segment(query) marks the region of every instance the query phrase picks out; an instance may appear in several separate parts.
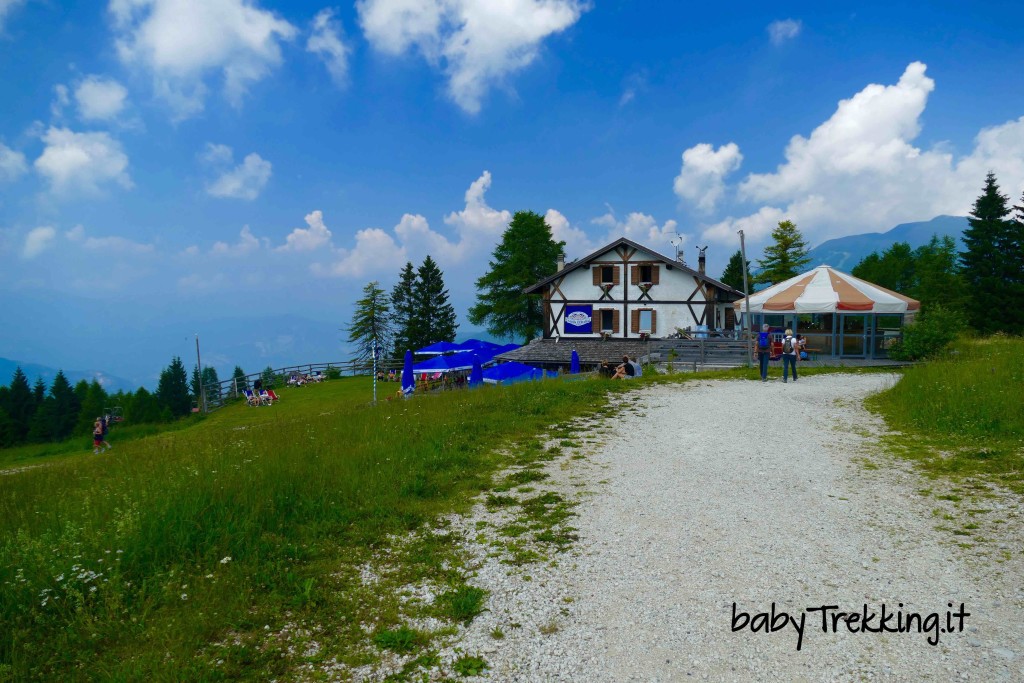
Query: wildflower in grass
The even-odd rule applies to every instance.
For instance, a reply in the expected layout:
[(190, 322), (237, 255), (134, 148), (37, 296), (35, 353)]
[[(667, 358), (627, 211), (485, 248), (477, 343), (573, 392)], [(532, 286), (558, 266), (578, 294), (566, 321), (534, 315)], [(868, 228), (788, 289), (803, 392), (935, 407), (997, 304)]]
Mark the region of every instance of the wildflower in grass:
[(225, 565), (233, 560), (230, 556), (226, 556), (220, 560), (220, 564)]
[(188, 595), (186, 593), (182, 593), (181, 596), (181, 600), (185, 601), (188, 599)]

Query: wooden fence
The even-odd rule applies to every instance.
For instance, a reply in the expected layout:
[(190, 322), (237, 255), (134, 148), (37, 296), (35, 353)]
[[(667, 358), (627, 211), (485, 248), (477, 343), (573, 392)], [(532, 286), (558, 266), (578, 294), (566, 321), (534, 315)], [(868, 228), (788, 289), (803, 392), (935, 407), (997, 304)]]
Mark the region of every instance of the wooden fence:
[[(234, 378), (203, 386), (203, 399), (194, 410), (199, 411), (212, 412), (237, 399), (244, 398), (243, 390), (253, 388), (256, 380), (260, 380), (264, 389), (275, 389), (285, 385), (292, 375), (313, 375), (317, 374), (347, 376), (371, 375), (373, 371), (373, 360), (352, 360), (300, 364), (248, 374), (241, 378)], [(395, 369), (400, 371), (404, 363), (403, 359), (384, 359), (377, 362), (377, 369), (386, 372)]]

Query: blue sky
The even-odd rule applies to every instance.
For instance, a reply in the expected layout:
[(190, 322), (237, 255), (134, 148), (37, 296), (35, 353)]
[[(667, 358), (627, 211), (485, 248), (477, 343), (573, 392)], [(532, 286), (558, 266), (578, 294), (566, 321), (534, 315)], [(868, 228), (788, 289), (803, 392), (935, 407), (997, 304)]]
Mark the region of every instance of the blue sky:
[(573, 259), (622, 234), (669, 253), (673, 233), (685, 236), (684, 255), (693, 262), (697, 245), (709, 244), (709, 270), (716, 276), (738, 244), (736, 230), (744, 229), (754, 258), (779, 219), (794, 219), (813, 246), (833, 236), (887, 230), (898, 223), (967, 212), (990, 168), (1016, 201), (1024, 188), (1024, 42), (1018, 38), (1024, 10), (1018, 3), (930, 3), (929, 7), (863, 2), (853, 11), (807, 3), (702, 4), (600, 0), (368, 0), (339, 4), (226, 0), (112, 0), (108, 3), (0, 0), (0, 299), (8, 313), (0, 356), (71, 368), (98, 368), (149, 384), (172, 354), (189, 355), (194, 332), (203, 335), (205, 357), (224, 370), (347, 357), (342, 331), (361, 287), (372, 279), (390, 288), (401, 265), (430, 253), (441, 264), (460, 314), (473, 302), (473, 286), (513, 211), (527, 209), (544, 214)]

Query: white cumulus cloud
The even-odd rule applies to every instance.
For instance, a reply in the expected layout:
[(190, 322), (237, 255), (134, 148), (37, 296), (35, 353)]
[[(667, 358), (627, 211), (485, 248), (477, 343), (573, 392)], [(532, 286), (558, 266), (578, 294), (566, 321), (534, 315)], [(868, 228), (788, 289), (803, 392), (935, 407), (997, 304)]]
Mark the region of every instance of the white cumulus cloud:
[(225, 145), (208, 144), (205, 152), (202, 156), (202, 160), (219, 172), (218, 177), (206, 186), (207, 193), (214, 197), (252, 200), (256, 199), (271, 177), (272, 164), (255, 153), (248, 154), (240, 165), (230, 168), (234, 161), (232, 149)]
[(323, 248), (330, 247), (332, 234), (324, 223), (322, 210), (315, 210), (305, 216), (304, 220), (309, 228), (295, 228), (286, 238), (286, 243), (278, 248), (278, 251), (311, 251)]
[(180, 120), (202, 112), (206, 90), (205, 79), (210, 73), (222, 76), (225, 96), (232, 105), (239, 106), (249, 86), (263, 78), (282, 61), (280, 43), (292, 39), (298, 32), (293, 25), (248, 0), (111, 0), (109, 10), (114, 20), (118, 56), (125, 65), (147, 68), (152, 74), (155, 92), (171, 106), (174, 118)]
[(26, 159), (23, 153), (10, 149), (0, 142), (0, 181), (12, 181), (16, 180), (27, 172), (27, 166)]
[(127, 171), (129, 161), (120, 144), (105, 132), (78, 133), (65, 128), (50, 127), (42, 138), (45, 145), (44, 151), (34, 163), (36, 170), (48, 180), (52, 191), (58, 194), (80, 193), (85, 194), (97, 194), (104, 185), (112, 183), (131, 189), (132, 183)]
[(355, 236), (356, 245), (351, 249), (338, 249), (338, 258), (333, 264), (325, 265), (319, 263), (313, 264), (311, 269), (314, 275), (359, 278), (371, 272), (391, 272), (400, 267), (406, 260), (406, 251), (398, 246), (392, 236), (380, 228), (367, 228), (357, 232)]
[(25, 0), (0, 0), (0, 31), (2, 31), (4, 27), (4, 23), (8, 15), (17, 7), (25, 2)]
[(716, 149), (711, 145), (704, 143), (699, 144), (684, 151), (682, 155), (682, 165), (679, 175), (675, 178), (673, 188), (676, 195), (681, 199), (689, 201), (702, 211), (711, 211), (724, 194), (725, 188), (724, 177), (740, 167), (743, 158), (738, 146), (731, 142)]
[(77, 86), (74, 93), (80, 117), (87, 121), (100, 121), (113, 119), (123, 110), (127, 97), (127, 90), (117, 81), (94, 75), (90, 75)]
[(334, 82), (341, 87), (346, 84), (348, 72), (348, 55), (350, 50), (342, 40), (342, 30), (340, 22), (334, 19), (335, 10), (328, 8), (320, 11), (313, 20), (311, 32), (306, 45), (307, 51), (318, 55), (323, 61)]
[(553, 238), (556, 242), (565, 241), (564, 251), (569, 261), (594, 251), (600, 245), (591, 240), (585, 231), (578, 227), (572, 225), (566, 216), (556, 209), (550, 208), (544, 215), (545, 222), (551, 229)]
[(267, 240), (264, 238), (258, 238), (253, 235), (248, 225), (241, 229), (238, 242), (232, 244), (221, 241), (215, 242), (211, 249), (211, 254), (237, 257), (244, 256), (259, 250), (263, 246), (267, 246)]
[(56, 230), (52, 227), (46, 226), (42, 226), (33, 229), (27, 234), (24, 243), (22, 253), (23, 258), (28, 259), (33, 259), (48, 248), (52, 243), (56, 235)]
[(785, 159), (774, 172), (749, 174), (737, 187), (741, 199), (762, 205), (755, 213), (738, 218), (730, 217), (706, 228), (703, 235), (710, 240), (734, 242), (736, 229), (746, 228), (748, 238), (765, 238), (778, 219), (793, 219), (812, 245), (839, 235), (884, 230), (903, 222), (926, 220), (941, 214), (965, 215), (982, 189), (986, 172), (995, 172), (1004, 191), (1017, 198), (1024, 187), (1024, 117), (979, 131), (971, 150), (958, 158), (944, 144), (927, 150), (913, 144), (921, 129), (920, 118), (936, 83), (926, 75), (926, 65), (917, 61), (908, 65), (895, 85), (870, 84), (850, 98), (840, 101), (832, 116), (814, 129), (808, 137), (794, 135), (785, 149)]
[(528, 66), (537, 58), (543, 40), (568, 28), (576, 23), (588, 5), (579, 0), (405, 0), (358, 0), (357, 5), (361, 27), (367, 39), (377, 50), (397, 56), (415, 47), (432, 64), (442, 68), (447, 76), (449, 96), (468, 113), (479, 112), (482, 98), (493, 85), (502, 84), (509, 75)]
[(798, 36), (802, 28), (802, 22), (798, 20), (788, 19), (783, 20), (776, 20), (769, 24), (767, 28), (771, 42), (777, 46)]
[(93, 237), (87, 235), (83, 226), (79, 225), (64, 233), (67, 239), (84, 249), (109, 253), (124, 253), (135, 254), (152, 253), (155, 249), (153, 244), (140, 243), (120, 236)]

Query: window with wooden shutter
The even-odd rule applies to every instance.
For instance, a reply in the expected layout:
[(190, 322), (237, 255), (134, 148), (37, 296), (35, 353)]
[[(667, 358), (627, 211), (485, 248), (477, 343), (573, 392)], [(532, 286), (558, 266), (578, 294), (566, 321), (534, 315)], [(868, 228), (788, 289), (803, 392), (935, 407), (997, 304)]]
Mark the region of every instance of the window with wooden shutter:
[(601, 331), (615, 332), (615, 322), (614, 315), (615, 311), (612, 309), (603, 309), (601, 312)]
[(657, 331), (657, 311), (652, 309), (651, 314), (651, 327), (650, 331), (653, 336)]
[(617, 309), (612, 309), (612, 325), (611, 329), (612, 333), (617, 334), (620, 330), (620, 311)]
[(613, 276), (613, 285), (617, 286), (621, 284), (620, 273), (620, 268), (617, 266), (612, 266)]
[(639, 309), (639, 332), (643, 333), (647, 333), (651, 332), (653, 320), (653, 311), (650, 309)]
[(635, 334), (639, 333), (640, 329), (640, 313), (639, 309), (634, 309), (631, 311), (630, 322), (630, 331)]
[(601, 282), (604, 284), (613, 284), (615, 279), (614, 275), (615, 271), (615, 266), (606, 265), (601, 267)]
[(593, 285), (598, 287), (601, 283), (601, 266), (597, 265), (592, 265)]
[(652, 271), (654, 267), (650, 264), (643, 264), (638, 266), (639, 272), (639, 281), (642, 283), (653, 283), (653, 276)]
[(601, 331), (601, 320), (602, 310), (598, 309), (592, 309), (591, 329), (591, 333), (597, 333)]
[(630, 265), (630, 283), (634, 285), (639, 284), (639, 267), (636, 265)]
[(651, 275), (651, 283), (655, 285), (660, 284), (660, 265), (653, 265)]

